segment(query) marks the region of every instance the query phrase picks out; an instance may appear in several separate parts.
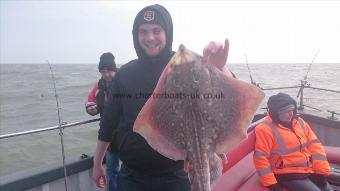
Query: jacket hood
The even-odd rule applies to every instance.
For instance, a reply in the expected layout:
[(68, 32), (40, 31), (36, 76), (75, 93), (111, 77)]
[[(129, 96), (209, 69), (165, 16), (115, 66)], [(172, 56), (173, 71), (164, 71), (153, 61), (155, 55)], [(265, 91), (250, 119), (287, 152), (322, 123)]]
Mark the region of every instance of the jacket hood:
[(278, 118), (278, 114), (281, 109), (292, 104), (293, 105), (295, 106), (294, 113), (295, 116), (297, 109), (297, 103), (292, 97), (287, 94), (283, 93), (279, 93), (275, 95), (274, 95), (269, 98), (267, 103), (269, 111), (269, 114), (272, 119), (274, 123), (279, 123), (280, 121)]

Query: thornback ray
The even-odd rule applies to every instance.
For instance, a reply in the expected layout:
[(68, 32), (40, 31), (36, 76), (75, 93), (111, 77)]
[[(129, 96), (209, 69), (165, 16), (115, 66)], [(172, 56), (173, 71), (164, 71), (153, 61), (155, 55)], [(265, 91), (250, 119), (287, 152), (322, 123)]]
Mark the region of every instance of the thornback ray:
[(153, 93), (141, 110), (134, 124), (133, 130), (143, 136), (151, 147), (163, 155), (174, 160), (185, 160), (189, 162), (189, 176), (191, 183), (192, 190), (199, 191), (209, 191), (214, 181), (220, 176), (222, 168), (222, 163), (217, 154), (222, 154), (227, 152), (240, 143), (247, 135), (246, 131), (259, 105), (264, 97), (264, 93), (257, 87), (236, 79), (230, 76), (210, 63), (203, 63), (201, 56), (180, 45), (179, 49), (169, 62), (162, 73)]

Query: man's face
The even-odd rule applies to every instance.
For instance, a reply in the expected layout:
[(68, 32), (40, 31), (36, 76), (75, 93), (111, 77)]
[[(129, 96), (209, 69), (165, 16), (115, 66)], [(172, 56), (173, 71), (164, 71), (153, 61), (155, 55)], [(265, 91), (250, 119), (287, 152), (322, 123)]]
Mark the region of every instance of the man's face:
[(294, 113), (294, 109), (290, 109), (290, 110), (284, 112), (280, 112), (278, 113), (278, 117), (281, 121), (286, 122), (290, 122), (292, 120)]
[(115, 76), (115, 71), (111, 70), (103, 69), (104, 70), (100, 70), (101, 75), (104, 80), (108, 82), (113, 80), (114, 74)]
[(166, 44), (166, 34), (163, 28), (160, 26), (156, 24), (143, 24), (139, 27), (138, 34), (138, 40), (139, 44), (143, 50), (148, 56), (153, 57), (158, 56), (164, 48)]

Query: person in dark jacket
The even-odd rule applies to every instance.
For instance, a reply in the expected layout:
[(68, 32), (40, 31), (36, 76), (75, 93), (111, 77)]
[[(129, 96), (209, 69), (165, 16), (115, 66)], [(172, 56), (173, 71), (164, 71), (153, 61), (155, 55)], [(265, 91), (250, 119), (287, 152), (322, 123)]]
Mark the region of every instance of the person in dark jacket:
[[(171, 17), (168, 11), (162, 6), (157, 4), (143, 8), (137, 15), (134, 21), (132, 33), (134, 45), (138, 58), (122, 66), (115, 76), (110, 95), (108, 104), (104, 111), (104, 115), (100, 123), (100, 128), (94, 161), (93, 180), (99, 187), (105, 185), (105, 178), (102, 164), (103, 154), (108, 144), (113, 140), (116, 141), (111, 144), (116, 146), (122, 163), (122, 166), (118, 176), (118, 191), (124, 191), (137, 190), (190, 191), (190, 184), (187, 174), (184, 170), (183, 161), (174, 161), (163, 156), (151, 148), (143, 137), (138, 134), (133, 132), (133, 125), (139, 112), (142, 108), (155, 88), (161, 74), (168, 62), (174, 54), (172, 50), (173, 34), (173, 26)], [(227, 59), (228, 47), (228, 43), (224, 48), (222, 44), (211, 42), (204, 50), (203, 57), (204, 61), (211, 62), (218, 67), (223, 67)], [(223, 70), (228, 71), (225, 67)]]
[(92, 116), (96, 115), (99, 113), (101, 117), (103, 114), (104, 108), (104, 104), (107, 103), (110, 86), (117, 70), (115, 62), (115, 58), (113, 54), (109, 52), (105, 53), (103, 53), (100, 58), (100, 61), (98, 65), (98, 70), (101, 74), (101, 78), (96, 82), (91, 90), (88, 95), (88, 99), (86, 105), (85, 103), (86, 111), (87, 113)]
[[(89, 115), (93, 116), (99, 113), (102, 118), (103, 115), (105, 103), (107, 103), (108, 97), (110, 90), (111, 84), (117, 71), (117, 68), (115, 62), (115, 58), (113, 54), (108, 52), (101, 55), (100, 60), (98, 67), (101, 77), (94, 85), (92, 89), (88, 95), (88, 100), (86, 104), (86, 111)], [(117, 183), (117, 178), (119, 167), (119, 159), (117, 153), (109, 147), (107, 150), (105, 157), (106, 159), (106, 174), (108, 178), (108, 191), (116, 191)]]

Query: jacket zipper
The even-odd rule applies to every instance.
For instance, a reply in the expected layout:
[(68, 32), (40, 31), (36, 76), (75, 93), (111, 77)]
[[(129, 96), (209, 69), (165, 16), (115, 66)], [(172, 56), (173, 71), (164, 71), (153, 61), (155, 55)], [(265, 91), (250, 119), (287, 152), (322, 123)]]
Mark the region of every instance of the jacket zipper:
[(308, 166), (308, 164), (309, 160), (307, 155), (303, 152), (302, 151), (302, 147), (301, 138), (298, 136), (293, 128), (293, 126), (291, 130), (297, 138), (299, 142), (300, 146), (300, 152), (305, 156), (306, 160), (306, 166)]

